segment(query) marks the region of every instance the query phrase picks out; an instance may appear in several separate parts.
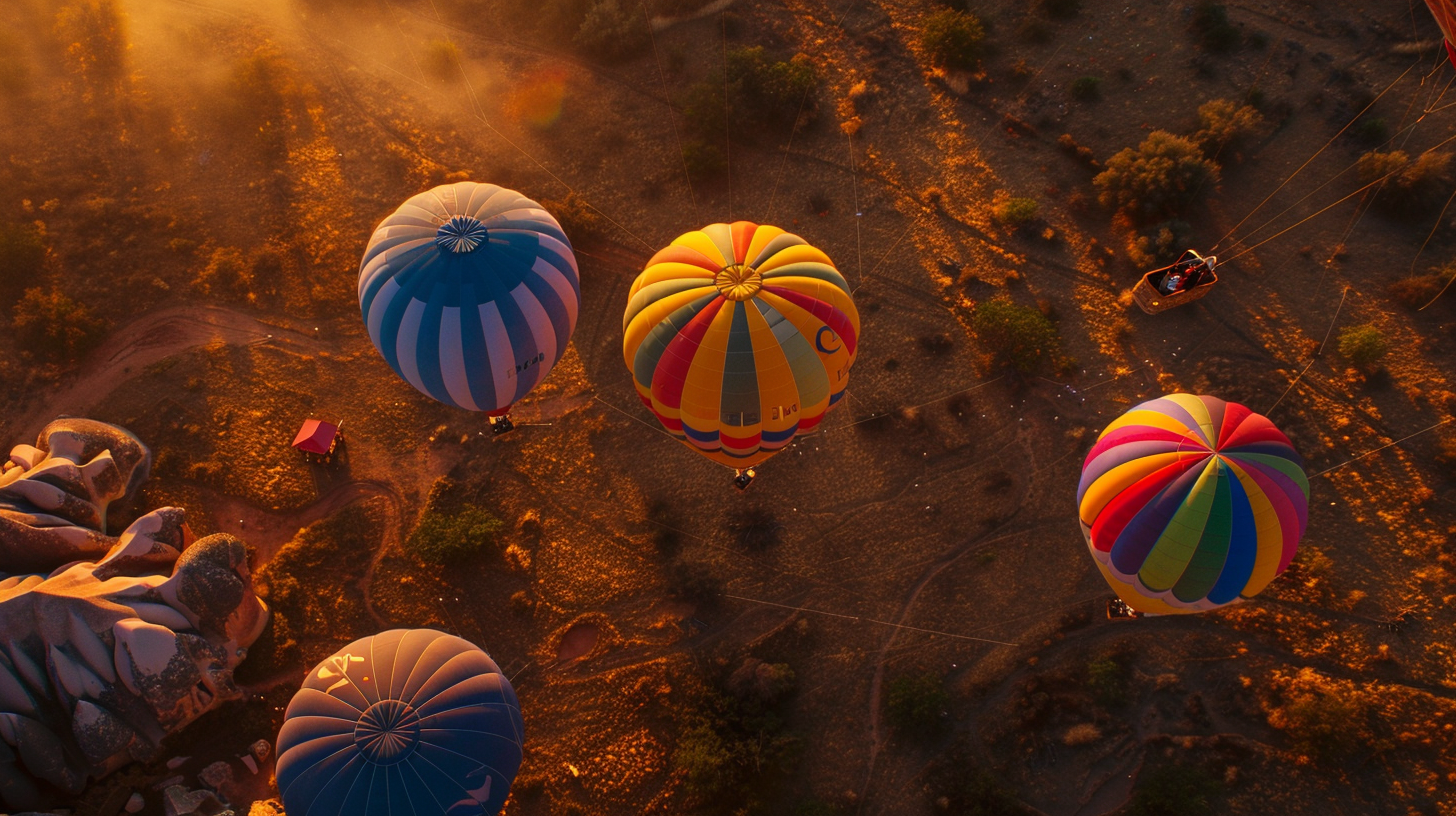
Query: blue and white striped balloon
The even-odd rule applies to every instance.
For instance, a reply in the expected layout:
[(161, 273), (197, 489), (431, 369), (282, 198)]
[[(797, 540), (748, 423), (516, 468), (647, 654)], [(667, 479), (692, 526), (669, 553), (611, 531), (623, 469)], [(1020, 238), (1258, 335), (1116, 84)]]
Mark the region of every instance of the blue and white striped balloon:
[(361, 311), (372, 342), (395, 372), (424, 394), (460, 409), (501, 413), (537, 385), (564, 354), (575, 327), (580, 304), (579, 272), (570, 243), (557, 221), (538, 204), (515, 191), (490, 184), (460, 182), (434, 188), (409, 199), (375, 229), (361, 262), (358, 289)]

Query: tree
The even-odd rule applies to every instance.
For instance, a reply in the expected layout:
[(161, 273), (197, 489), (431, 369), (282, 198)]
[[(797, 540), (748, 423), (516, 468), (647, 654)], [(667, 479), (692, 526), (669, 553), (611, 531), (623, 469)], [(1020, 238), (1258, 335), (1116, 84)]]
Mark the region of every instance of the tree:
[(72, 299), (58, 289), (26, 289), (14, 310), (13, 325), (20, 345), (39, 356), (55, 360), (73, 361), (95, 345), (104, 334), (106, 322), (94, 316), (88, 308)]
[(1055, 325), (1044, 315), (1034, 308), (1017, 305), (1008, 300), (996, 299), (979, 304), (972, 317), (972, 326), (978, 339), (990, 350), (995, 360), (1025, 373), (1033, 373), (1049, 360), (1055, 360), (1060, 350), (1060, 337)]
[(985, 37), (985, 31), (979, 19), (973, 15), (956, 9), (943, 9), (929, 15), (922, 25), (920, 42), (932, 65), (939, 68), (970, 70), (979, 64), (982, 43)]
[(1201, 148), (1192, 141), (1165, 131), (1153, 131), (1138, 148), (1126, 148), (1108, 160), (1106, 169), (1094, 178), (1101, 204), (1120, 210), (1138, 221), (1173, 214), (1211, 184), (1219, 181), (1219, 165), (1203, 156)]
[(1260, 131), (1264, 125), (1264, 117), (1250, 105), (1240, 105), (1229, 99), (1216, 99), (1201, 105), (1198, 111), (1199, 128), (1192, 137), (1201, 147), (1205, 154), (1211, 157), (1221, 155), (1222, 151), (1232, 151), (1237, 149), (1249, 138)]
[(648, 24), (633, 6), (634, 13), (625, 13), (617, 0), (596, 0), (587, 11), (574, 38), (575, 44), (588, 54), (605, 60), (616, 61), (635, 55), (648, 41)]

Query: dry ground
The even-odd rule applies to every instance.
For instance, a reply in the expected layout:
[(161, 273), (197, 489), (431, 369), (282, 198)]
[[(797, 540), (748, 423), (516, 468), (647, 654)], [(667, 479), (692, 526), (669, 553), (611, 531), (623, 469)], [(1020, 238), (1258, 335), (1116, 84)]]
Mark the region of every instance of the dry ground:
[[(1102, 813), (1123, 809), (1145, 770), (1185, 762), (1216, 776), (1218, 813), (1456, 813), (1451, 476), (1435, 462), (1443, 429), (1353, 460), (1452, 416), (1451, 299), (1415, 314), (1392, 302), (1384, 286), (1406, 275), (1435, 214), (1409, 224), (1346, 203), (1221, 268), (1224, 284), (1196, 307), (1148, 318), (1118, 299), (1137, 274), (1122, 258), (1104, 264), (1091, 241), (1123, 251), (1083, 167), (1054, 144), (1066, 132), (1103, 159), (1157, 128), (1189, 133), (1198, 103), (1261, 91), (1284, 123), (1225, 162), (1223, 181), (1189, 217), (1201, 246), (1215, 243), (1415, 60), (1390, 47), (1435, 34), (1423, 11), (1348, 2), (1231, 4), (1231, 19), (1267, 45), (1204, 55), (1186, 32), (1192, 6), (1089, 0), (1076, 18), (1051, 22), (1019, 3), (977, 3), (995, 47), (965, 93), (925, 69), (916, 32), (929, 0), (742, 0), (731, 41), (810, 55), (823, 72), (815, 123), (730, 144), (733, 180), (684, 185), (670, 110), (692, 82), (718, 76), (722, 18), (704, 17), (657, 33), (657, 53), (605, 68), (522, 38), (471, 3), (233, 4), (221, 0), (126, 2), (130, 48), (117, 78), (81, 70), (48, 3), (4, 0), (17, 30), (37, 33), (8, 50), (26, 79), (0, 101), (0, 207), (11, 221), (43, 220), (52, 251), (45, 276), (116, 327), (82, 362), (33, 366), (5, 343), (6, 438), (18, 443), (53, 413), (84, 414), (131, 427), (159, 453), (146, 501), (184, 504), (200, 529), (237, 530), (269, 558), (307, 564), (317, 540), (351, 555), (293, 577), (314, 600), (295, 608), (294, 645), (263, 642), (243, 674), (259, 695), (178, 740), (178, 752), (233, 752), (274, 731), (292, 685), (312, 661), (382, 624), (446, 628), (487, 647), (519, 688), (531, 746), (509, 814), (692, 812), (674, 756), (685, 711), (747, 654), (791, 666), (798, 690), (784, 709), (799, 758), (763, 813), (954, 813), (945, 774), (985, 769), (1040, 813)], [(637, 264), (679, 232), (728, 217), (777, 221), (826, 249), (857, 288), (865, 335), (849, 398), (817, 434), (772, 461), (746, 494), (649, 423), (621, 360), (618, 316)], [(401, 200), (428, 185), (460, 176), (500, 182), (549, 199), (573, 189), (623, 228), (581, 248), (584, 308), (572, 350), (544, 387), (518, 407), (518, 432), (491, 440), (481, 420), (430, 403), (388, 372), (357, 325), (352, 280), (369, 229)], [(1081, 457), (1104, 422), (1140, 399), (1180, 388), (1244, 401), (1288, 429), (1315, 475), (1305, 557), (1258, 601), (1220, 614), (1113, 625), (1100, 618), (1105, 589), (1084, 552), (1071, 502)], [(435, 479), (449, 473), (506, 524), (511, 555), (431, 570), (399, 550)], [(975, 303), (1003, 293), (1056, 314), (1070, 366), (1037, 378), (988, 372), (965, 325)], [(951, 697), (940, 732), (921, 736), (891, 727), (883, 702), (893, 680), (926, 671), (943, 678)], [(1428, 50), (1375, 109), (1393, 124), (1413, 122), (1451, 77)], [(1330, 328), (1369, 322), (1393, 340), (1383, 376), (1364, 378), (1320, 344)], [(335, 470), (309, 470), (285, 446), (307, 414), (344, 419), (349, 450)], [(1239, 238), (1346, 168), (1361, 148), (1338, 140), (1240, 229)], [(1328, 756), (1289, 723), (1292, 704), (1336, 700), (1354, 738)], [(192, 282), (221, 248), (274, 273), (262, 292), (199, 291)], [(990, 218), (991, 203), (1008, 195), (1037, 197), (1053, 241), (1007, 232)], [(440, 38), (461, 48), (465, 77), (434, 75), (421, 60)], [(519, 113), (552, 82), (564, 90), (559, 117), (533, 125)], [(1346, 173), (1251, 244), (1355, 188)], [(280, 70), (279, 98), (236, 103), (254, 70)], [(1453, 134), (1451, 111), (1422, 119), (1408, 146), (1419, 150)], [(1084, 74), (1103, 78), (1101, 102), (1074, 102), (1066, 88)], [(1449, 259), (1453, 234), (1445, 227), (1424, 251), (1420, 268)], [(1116, 665), (1113, 694), (1089, 693), (1092, 663)], [(1031, 42), (1026, 20), (1040, 20), (1048, 41)], [(864, 124), (851, 138), (838, 125), (851, 114)]]

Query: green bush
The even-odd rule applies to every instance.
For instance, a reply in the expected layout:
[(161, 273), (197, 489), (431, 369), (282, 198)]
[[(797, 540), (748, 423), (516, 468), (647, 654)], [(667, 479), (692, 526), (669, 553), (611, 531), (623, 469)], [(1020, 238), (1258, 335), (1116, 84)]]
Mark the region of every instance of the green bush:
[(696, 140), (690, 140), (683, 145), (682, 152), (683, 160), (689, 175), (694, 181), (705, 181), (721, 174), (727, 169), (727, 163), (723, 153), (715, 145)]
[(455, 81), (461, 77), (461, 52), (457, 44), (447, 39), (437, 39), (430, 42), (426, 45), (423, 60), (426, 70), (437, 79), (445, 81)]
[(1353, 134), (1358, 140), (1367, 145), (1374, 146), (1382, 144), (1389, 138), (1389, 129), (1387, 120), (1381, 117), (1370, 117), (1361, 119), (1354, 127)]
[(790, 775), (798, 757), (799, 738), (789, 731), (782, 716), (786, 695), (791, 693), (792, 673), (784, 664), (768, 664), (750, 657), (732, 676), (738, 677), (749, 667), (765, 669), (778, 685), (768, 697), (754, 693), (734, 693), (732, 679), (727, 680), (730, 690), (725, 694), (721, 683), (705, 691), (695, 707), (681, 714), (682, 727), (673, 756), (673, 766), (684, 773), (688, 797), (695, 805), (706, 805), (712, 812), (733, 813), (764, 812), (765, 801), (773, 797), (776, 783)]
[(448, 477), (440, 477), (433, 485), (417, 524), (405, 543), (405, 548), (423, 561), (431, 564), (442, 565), (456, 562), (483, 551), (497, 553), (502, 549), (498, 536), (505, 527), (501, 521), (481, 508), (465, 500), (456, 482)]
[(1197, 143), (1165, 131), (1153, 131), (1137, 149), (1126, 148), (1109, 159), (1105, 170), (1093, 179), (1103, 206), (1116, 208), (1137, 220), (1172, 214), (1219, 180), (1219, 165), (1206, 158)]
[(30, 288), (25, 290), (13, 310), (13, 324), (19, 346), (43, 358), (60, 361), (74, 361), (95, 346), (105, 334), (106, 322), (93, 315), (87, 307), (78, 303), (57, 289)]
[(1100, 100), (1102, 79), (1094, 76), (1084, 76), (1074, 81), (1070, 87), (1070, 95), (1078, 101), (1089, 102)]
[(1206, 155), (1211, 157), (1239, 149), (1247, 140), (1259, 132), (1264, 127), (1264, 118), (1253, 106), (1239, 104), (1229, 99), (1216, 99), (1201, 105), (1198, 111), (1199, 128), (1192, 137), (1200, 146)]
[(1011, 198), (996, 205), (993, 212), (995, 219), (1004, 224), (1018, 228), (1026, 226), (1036, 221), (1039, 214), (1039, 203), (1033, 198), (1020, 197)]
[(1216, 53), (1225, 53), (1231, 51), (1239, 45), (1241, 38), (1240, 30), (1229, 21), (1227, 10), (1223, 5), (1209, 0), (1205, 0), (1196, 7), (1191, 27), (1196, 39), (1205, 50)]
[(1128, 696), (1127, 682), (1128, 678), (1127, 668), (1115, 657), (1107, 656), (1090, 661), (1087, 666), (1087, 679), (1088, 687), (1099, 704), (1108, 707), (1116, 707), (1126, 703)]
[(1002, 298), (981, 303), (972, 315), (972, 327), (978, 339), (990, 352), (997, 363), (1008, 365), (1024, 373), (1035, 372), (1048, 362), (1056, 360), (1060, 353), (1060, 338), (1056, 326), (1037, 309), (1018, 305)]
[(19, 298), (26, 287), (34, 285), (42, 272), (46, 259), (47, 249), (44, 230), (39, 224), (0, 224), (0, 306), (8, 310)]
[(1439, 151), (1426, 151), (1413, 160), (1405, 151), (1396, 150), (1387, 152), (1371, 151), (1362, 155), (1357, 163), (1357, 172), (1362, 183), (1382, 182), (1377, 202), (1390, 212), (1407, 215), (1420, 214), (1433, 210), (1445, 201), (1451, 178), (1452, 154)]
[(1146, 779), (1139, 779), (1128, 816), (1201, 816), (1212, 812), (1212, 799), (1221, 790), (1217, 781), (1206, 769), (1188, 765), (1170, 765), (1159, 768), (1148, 775)]
[(1185, 250), (1190, 242), (1192, 228), (1186, 221), (1170, 219), (1134, 233), (1129, 239), (1126, 249), (1130, 261), (1136, 266), (1146, 269), (1170, 264)]
[(942, 716), (950, 704), (950, 695), (945, 691), (942, 679), (934, 672), (900, 677), (891, 682), (887, 688), (886, 705), (890, 721), (898, 728), (913, 736), (929, 736), (939, 732), (944, 724)]
[(1338, 339), (1338, 352), (1358, 368), (1371, 368), (1383, 358), (1388, 350), (1386, 337), (1374, 325), (1365, 324), (1343, 328)]
[(649, 41), (648, 23), (639, 12), (639, 6), (634, 5), (631, 12), (624, 11), (618, 0), (595, 0), (585, 14), (574, 38), (575, 44), (587, 54), (609, 61), (623, 60), (639, 54)]
[(970, 70), (979, 64), (985, 32), (980, 20), (972, 14), (954, 9), (943, 9), (929, 15), (922, 24), (920, 42), (932, 65), (941, 68)]
[(727, 55), (729, 79), (734, 88), (733, 105), (736, 120), (741, 115), (750, 121), (788, 123), (797, 114), (801, 106), (809, 110), (808, 100), (820, 81), (818, 71), (812, 59), (803, 54), (797, 54), (788, 61), (774, 60), (761, 46), (731, 49)]

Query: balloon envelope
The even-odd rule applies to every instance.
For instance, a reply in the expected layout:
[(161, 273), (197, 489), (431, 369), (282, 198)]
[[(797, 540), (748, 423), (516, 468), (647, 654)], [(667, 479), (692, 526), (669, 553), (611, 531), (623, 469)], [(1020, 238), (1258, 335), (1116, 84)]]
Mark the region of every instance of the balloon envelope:
[(1208, 610), (1254, 596), (1290, 565), (1306, 525), (1309, 486), (1300, 458), (1285, 435), (1266, 418), (1241, 405), (1206, 396), (1175, 394), (1136, 405), (1104, 430), (1085, 460), (1077, 495), (1082, 529), (1097, 565), (1118, 595), (1133, 608), (1146, 613), (1182, 613)]
[(277, 784), (289, 816), (493, 816), (501, 810), (522, 758), (523, 723), (515, 693), (494, 662), (480, 649), (462, 639), (433, 630), (391, 630), (355, 641), (314, 668), (290, 703), (278, 740)]
[(1456, 3), (1451, 0), (1426, 0), (1427, 6), (1440, 28), (1445, 42), (1445, 46), (1449, 60), (1456, 66), (1456, 47), (1453, 47), (1453, 37), (1456, 37)]
[(556, 220), (535, 202), (514, 191), (489, 184), (462, 182), (434, 188), (409, 199), (375, 229), (361, 263), (357, 294), (370, 339), (395, 372), (421, 392), (445, 404), (469, 410), (500, 412), (530, 392), (563, 356), (574, 329), (580, 305), (579, 274), (570, 243)]
[(742, 222), (713, 224), (681, 236), (654, 256), (632, 286), (624, 319), (624, 355), (639, 395), (668, 432), (713, 461), (738, 469), (759, 463), (815, 427), (844, 394), (859, 339), (859, 319), (846, 282), (823, 252), (780, 228)]

